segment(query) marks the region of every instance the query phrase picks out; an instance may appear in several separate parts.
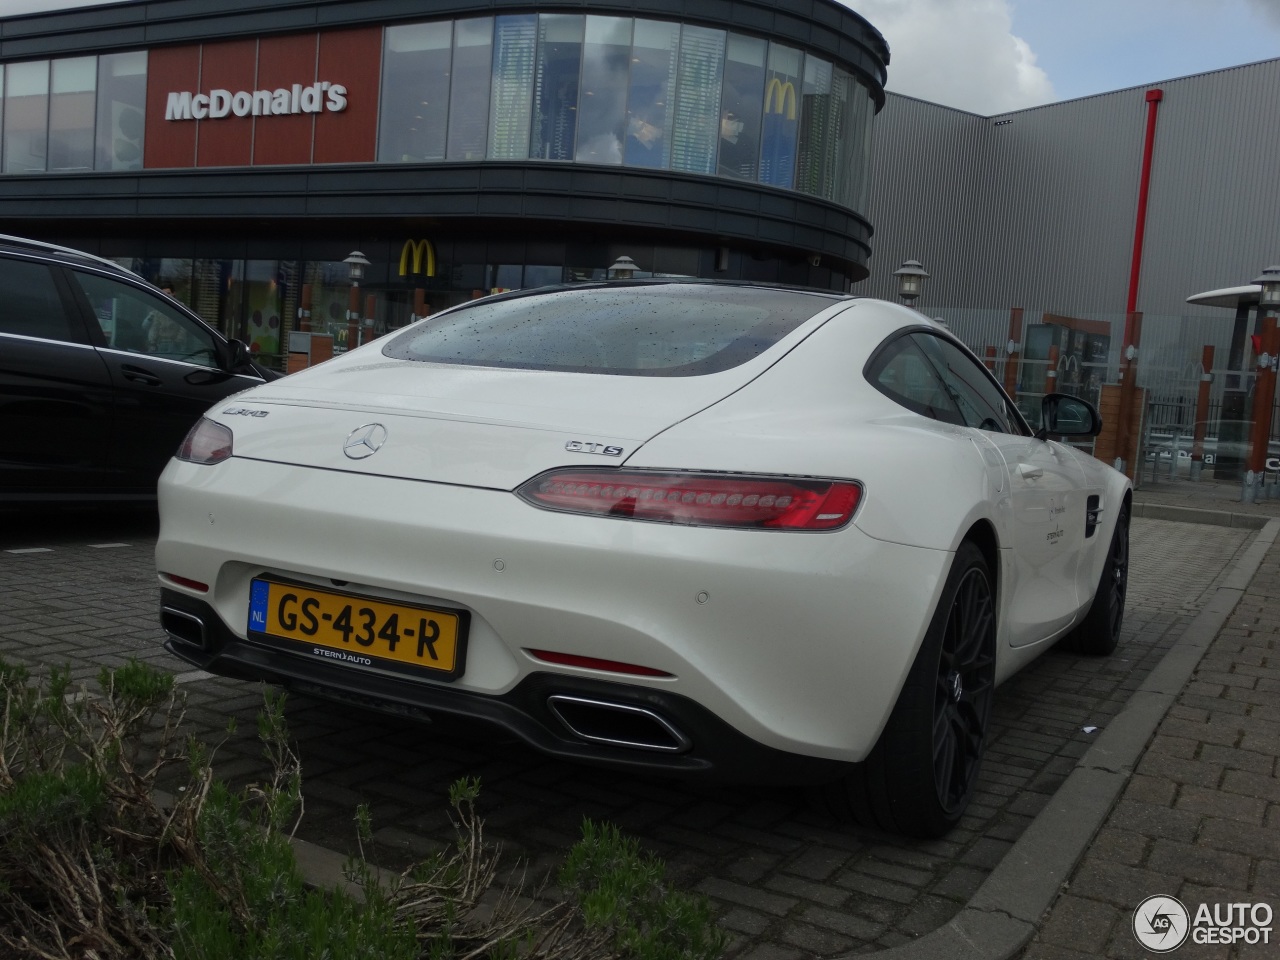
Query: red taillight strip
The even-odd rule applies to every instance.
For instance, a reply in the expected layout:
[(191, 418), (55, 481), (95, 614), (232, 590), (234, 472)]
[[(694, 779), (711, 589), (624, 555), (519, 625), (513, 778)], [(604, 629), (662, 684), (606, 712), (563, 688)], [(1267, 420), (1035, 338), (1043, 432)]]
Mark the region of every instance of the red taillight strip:
[(566, 468), (549, 471), (523, 484), (516, 493), (528, 502), (547, 509), (593, 515), (693, 525), (794, 530), (830, 530), (846, 525), (855, 513), (863, 490), (858, 482), (697, 472), (657, 471), (599, 468)]
[(160, 576), (176, 585), (201, 592), (209, 592), (209, 586), (202, 582), (192, 579), (161, 571)]
[(536, 649), (526, 649), (526, 652), (537, 659), (556, 664), (633, 675), (657, 677), (673, 677), (674, 675), (667, 672), (648, 667), (603, 659)]

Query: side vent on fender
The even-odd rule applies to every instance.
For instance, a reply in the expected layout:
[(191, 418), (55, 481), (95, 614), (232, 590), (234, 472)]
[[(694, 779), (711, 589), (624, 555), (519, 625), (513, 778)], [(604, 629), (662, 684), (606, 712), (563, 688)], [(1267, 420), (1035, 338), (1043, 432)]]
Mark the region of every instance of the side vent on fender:
[(1099, 522), (1101, 512), (1100, 503), (1100, 496), (1096, 495), (1091, 495), (1087, 498), (1085, 535), (1086, 539), (1092, 537)]

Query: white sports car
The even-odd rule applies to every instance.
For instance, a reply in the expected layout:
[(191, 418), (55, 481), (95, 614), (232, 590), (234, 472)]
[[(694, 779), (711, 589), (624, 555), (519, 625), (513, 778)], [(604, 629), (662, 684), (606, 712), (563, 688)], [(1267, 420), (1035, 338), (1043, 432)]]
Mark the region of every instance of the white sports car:
[(1120, 472), (1048, 436), (1092, 437), (1101, 423), (1087, 401), (1050, 394), (1038, 431), (1027, 423), (982, 364), (942, 327), (906, 307), (831, 293), (681, 280), (576, 285), (492, 297), (455, 307), (324, 364), (220, 402), (193, 429), (159, 481), (161, 528), (156, 553), (168, 650), (203, 669), (425, 720), (450, 716), (494, 724), (547, 754), (660, 774), (710, 773), (759, 780), (823, 783), (836, 808), (871, 825), (919, 836), (941, 835), (957, 822), (974, 788), (996, 684), (1060, 640), (1079, 652), (1110, 653), (1120, 631), (1126, 587), (1130, 484)]

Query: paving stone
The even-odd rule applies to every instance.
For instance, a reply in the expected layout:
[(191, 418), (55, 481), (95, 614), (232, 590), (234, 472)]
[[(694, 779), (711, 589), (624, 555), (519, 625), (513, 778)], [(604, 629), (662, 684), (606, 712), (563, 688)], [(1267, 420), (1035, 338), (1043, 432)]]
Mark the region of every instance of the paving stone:
[(1216, 817), (1248, 823), (1261, 824), (1267, 808), (1267, 801), (1256, 798), (1240, 796), (1216, 790), (1208, 790), (1192, 785), (1186, 785), (1180, 788), (1175, 805), (1176, 809), (1209, 817)]
[(778, 874), (770, 877), (761, 884), (764, 888), (774, 892), (831, 907), (843, 904), (849, 897), (848, 891), (828, 884), (804, 880), (800, 878), (783, 874)]
[(778, 916), (784, 916), (799, 903), (795, 898), (775, 895), (753, 887), (714, 878), (707, 878), (697, 885), (698, 892), (734, 904), (759, 910)]
[(1262, 776), (1248, 771), (1238, 770), (1227, 770), (1223, 779), (1222, 790), (1244, 796), (1261, 798), (1273, 803), (1280, 802), (1280, 779), (1268, 776)]
[(1114, 809), (1108, 822), (1109, 826), (1154, 838), (1160, 837), (1188, 842), (1193, 840), (1199, 829), (1200, 816), (1189, 812), (1143, 803), (1121, 800)]
[(1041, 943), (1058, 945), (1085, 952), (1097, 956), (1102, 953), (1115, 925), (1128, 919), (1121, 910), (1111, 905), (1073, 895), (1064, 895), (1057, 901), (1050, 917), (1040, 928), (1038, 939)]
[(1108, 825), (1101, 828), (1090, 847), (1091, 853), (1098, 857), (1129, 866), (1139, 866), (1145, 861), (1152, 839), (1146, 836)]
[(1213, 885), (1246, 887), (1250, 871), (1247, 857), (1217, 849), (1160, 839), (1155, 841), (1145, 864), (1147, 869), (1156, 871), (1170, 877), (1183, 877), (1192, 882)]
[(1124, 790), (1123, 797), (1126, 801), (1163, 806), (1173, 806), (1178, 792), (1178, 785), (1167, 778), (1142, 774), (1133, 774)]
[(1280, 861), (1280, 835), (1273, 829), (1263, 826), (1243, 823), (1230, 819), (1205, 818), (1196, 845), (1239, 853), (1254, 859), (1262, 858)]

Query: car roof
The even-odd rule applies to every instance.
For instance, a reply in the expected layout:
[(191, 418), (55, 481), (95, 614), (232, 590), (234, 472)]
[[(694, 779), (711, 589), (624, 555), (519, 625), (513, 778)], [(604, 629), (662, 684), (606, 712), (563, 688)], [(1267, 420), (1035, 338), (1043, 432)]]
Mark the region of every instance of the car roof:
[(709, 286), (754, 288), (820, 296), (833, 302), (860, 299), (857, 295), (829, 289), (771, 282), (744, 280), (706, 278), (680, 275), (566, 282), (513, 290), (483, 298), (488, 301), (500, 299), (515, 299), (561, 292), (579, 292), (607, 289), (677, 286)]
[(115, 262), (80, 250), (36, 240), (4, 234), (0, 234), (0, 249), (40, 255), (65, 263), (93, 267), (100, 269), (106, 268), (114, 272), (134, 277), (139, 275)]

